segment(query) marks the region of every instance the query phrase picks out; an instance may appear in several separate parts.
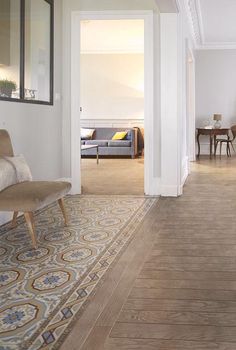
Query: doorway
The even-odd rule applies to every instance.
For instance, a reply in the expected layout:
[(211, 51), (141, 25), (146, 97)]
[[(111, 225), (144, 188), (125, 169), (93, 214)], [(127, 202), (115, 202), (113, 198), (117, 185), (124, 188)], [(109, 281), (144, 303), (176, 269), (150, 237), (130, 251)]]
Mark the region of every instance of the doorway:
[(153, 64), (153, 15), (152, 11), (126, 11), (100, 12), (72, 12), (72, 19), (71, 44), (71, 167), (72, 189), (72, 193), (81, 193), (81, 188), (80, 135), (81, 122), (79, 117), (81, 104), (80, 89), (80, 50), (81, 44), (80, 40), (81, 26), (81, 21), (102, 20), (131, 20), (140, 19), (144, 21), (144, 70), (145, 74), (144, 85), (144, 93), (146, 97), (144, 105), (144, 128), (145, 148), (144, 177), (144, 193), (148, 195), (154, 194), (155, 179), (153, 169), (153, 152), (154, 136), (153, 132), (154, 118), (154, 101)]
[[(81, 166), (82, 194), (127, 194), (144, 195), (144, 106), (145, 102), (144, 91), (144, 19), (112, 19), (100, 20), (84, 20), (80, 22), (80, 93), (81, 109), (80, 114), (82, 153)], [(120, 131), (122, 139), (113, 141)], [(93, 160), (99, 154), (99, 162)], [(87, 131), (89, 137), (85, 136)]]

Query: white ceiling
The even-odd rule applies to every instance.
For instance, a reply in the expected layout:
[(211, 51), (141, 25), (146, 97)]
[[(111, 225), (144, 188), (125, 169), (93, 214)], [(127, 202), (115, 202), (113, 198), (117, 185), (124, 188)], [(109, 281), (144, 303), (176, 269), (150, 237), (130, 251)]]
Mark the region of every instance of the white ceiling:
[(88, 21), (81, 21), (81, 53), (144, 53), (144, 20), (90, 20)]
[(236, 0), (185, 0), (194, 36), (196, 47), (200, 49), (236, 49)]

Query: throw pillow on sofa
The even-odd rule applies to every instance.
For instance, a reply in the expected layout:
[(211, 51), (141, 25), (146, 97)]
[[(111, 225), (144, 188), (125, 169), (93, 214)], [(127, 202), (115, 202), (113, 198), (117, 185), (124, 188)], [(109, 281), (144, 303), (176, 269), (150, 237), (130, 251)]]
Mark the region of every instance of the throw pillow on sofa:
[(116, 132), (112, 138), (112, 140), (121, 140), (125, 139), (126, 135), (127, 135), (127, 131), (122, 131), (120, 132)]
[(87, 140), (92, 139), (93, 135), (95, 131), (95, 129), (93, 129), (81, 128), (81, 140)]

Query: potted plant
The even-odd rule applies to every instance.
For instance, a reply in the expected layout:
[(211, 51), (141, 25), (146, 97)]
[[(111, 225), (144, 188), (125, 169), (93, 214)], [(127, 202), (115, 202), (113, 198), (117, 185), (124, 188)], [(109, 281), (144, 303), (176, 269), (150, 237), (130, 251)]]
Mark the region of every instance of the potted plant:
[(17, 87), (17, 84), (13, 81), (7, 79), (4, 79), (0, 80), (0, 95), (4, 97), (11, 97), (12, 95), (12, 91), (15, 91)]

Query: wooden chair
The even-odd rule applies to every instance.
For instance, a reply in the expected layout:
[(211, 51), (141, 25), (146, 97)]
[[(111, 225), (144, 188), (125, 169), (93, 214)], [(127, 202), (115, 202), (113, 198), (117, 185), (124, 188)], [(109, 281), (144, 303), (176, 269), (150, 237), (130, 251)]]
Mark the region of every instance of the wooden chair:
[(235, 140), (236, 136), (236, 125), (233, 125), (230, 129), (232, 134), (232, 138), (228, 137), (227, 139), (216, 139), (215, 149), (215, 153), (216, 155), (216, 150), (219, 143), (220, 143), (220, 157), (221, 159), (222, 149), (222, 144), (226, 143), (226, 148), (227, 156), (230, 157), (231, 157), (230, 145), (235, 153), (235, 149), (233, 145), (233, 141)]
[[(65, 225), (67, 225), (67, 219), (63, 201), (63, 197), (70, 191), (71, 185), (69, 182), (45, 181), (27, 181), (8, 186), (0, 192), (0, 211), (13, 211), (12, 227), (16, 227), (17, 223), (17, 217), (19, 212), (23, 212), (29, 231), (32, 241), (33, 247), (37, 249), (37, 242), (34, 221), (33, 212), (43, 208), (55, 201), (58, 201), (60, 207), (64, 218)], [(0, 157), (14, 157), (13, 150), (9, 134), (6, 130), (0, 130)]]

